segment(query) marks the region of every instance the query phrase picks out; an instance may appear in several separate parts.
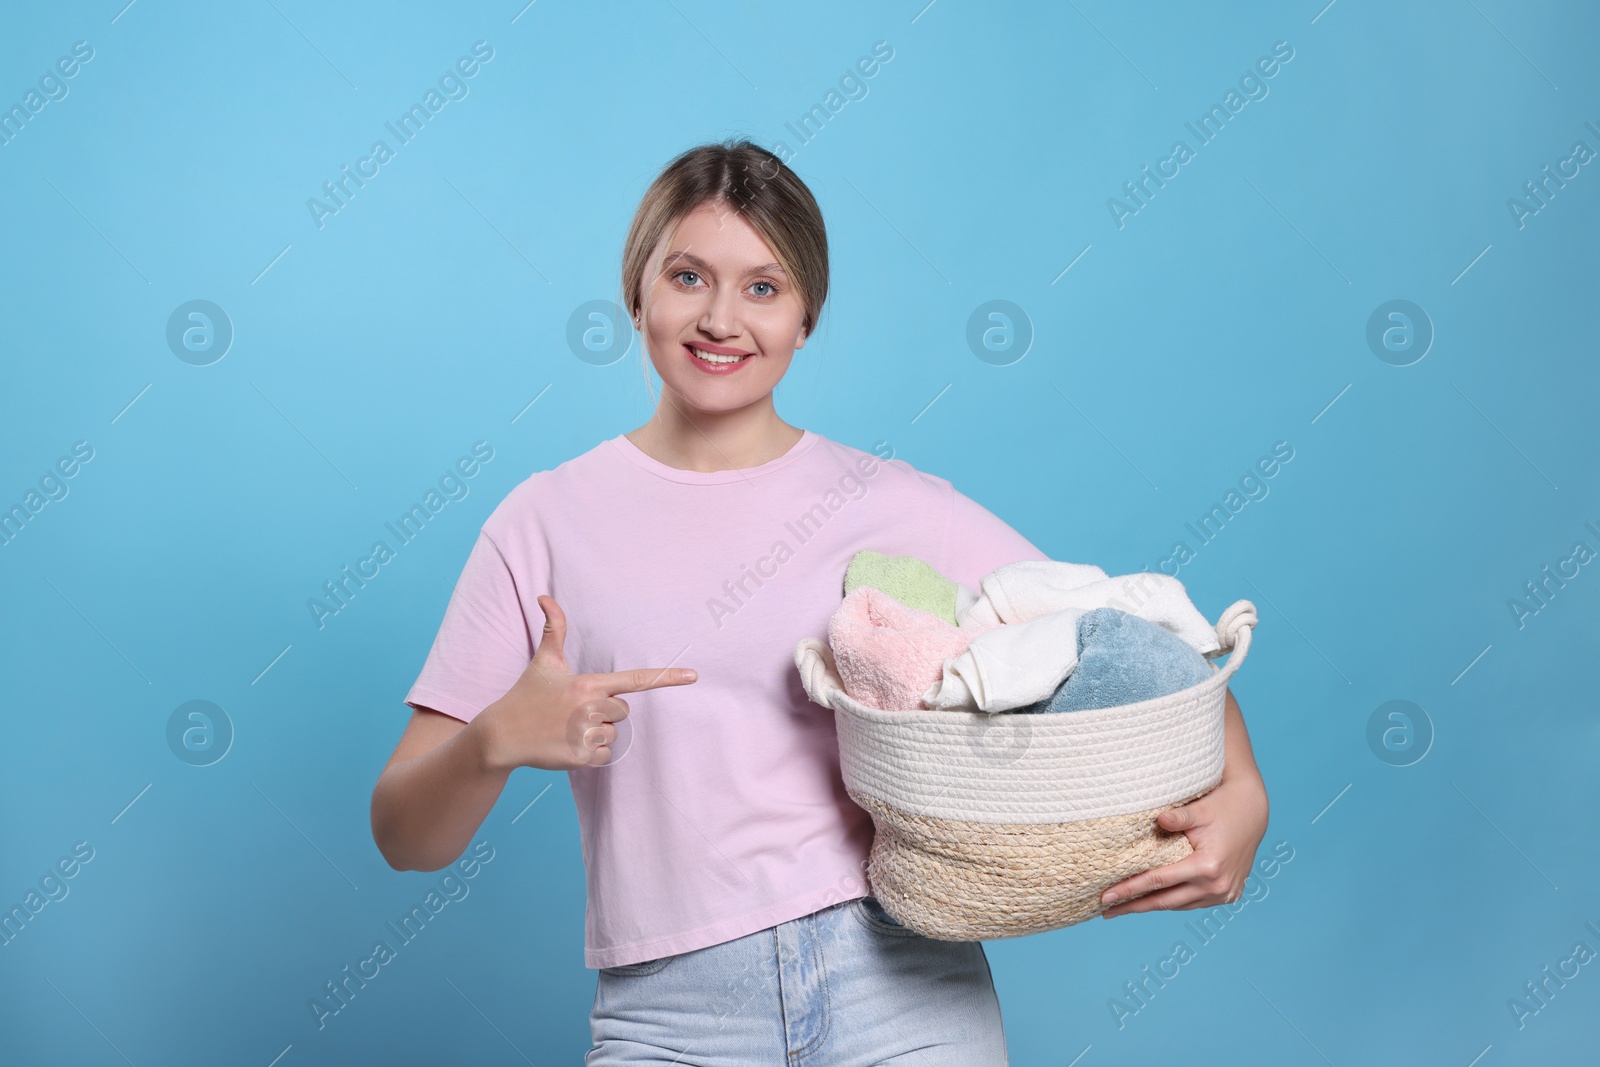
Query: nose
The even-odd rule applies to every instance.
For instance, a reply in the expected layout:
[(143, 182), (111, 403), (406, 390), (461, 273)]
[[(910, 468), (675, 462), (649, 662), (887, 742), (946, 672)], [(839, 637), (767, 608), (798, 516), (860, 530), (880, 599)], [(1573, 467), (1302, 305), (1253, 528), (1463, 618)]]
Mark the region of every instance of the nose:
[(698, 324), (700, 328), (708, 336), (720, 340), (735, 336), (741, 331), (738, 322), (738, 292), (724, 286), (714, 291), (706, 305)]

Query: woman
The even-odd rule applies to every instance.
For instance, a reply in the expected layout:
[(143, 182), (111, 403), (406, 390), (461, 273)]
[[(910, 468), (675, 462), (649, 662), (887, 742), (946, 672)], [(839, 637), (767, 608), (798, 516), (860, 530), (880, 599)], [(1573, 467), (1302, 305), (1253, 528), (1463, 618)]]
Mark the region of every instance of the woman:
[[(946, 480), (786, 424), (774, 410), (772, 392), (816, 326), (828, 288), (827, 243), (821, 215), (807, 187), (772, 154), (746, 141), (699, 146), (674, 159), (645, 193), (623, 251), (623, 298), (664, 386), (653, 419), (515, 487), (484, 524), (420, 676), (406, 699), (415, 712), (372, 794), (373, 838), (395, 869), (437, 870), (459, 857), (517, 766), (567, 770), (579, 816), (587, 883), (585, 965), (599, 969), (587, 1063), (1005, 1064), (1000, 1012), (982, 943), (933, 941), (897, 924), (876, 902), (864, 874), (873, 826), (843, 792), (833, 714), (807, 700), (791, 656), (800, 636), (825, 636), (851, 555), (861, 549), (916, 557), (970, 587), (1003, 563), (1049, 557)], [(1225, 779), (1211, 794), (1161, 816), (1164, 828), (1188, 832), (1195, 854), (1115, 886), (1123, 900), (1105, 914), (1237, 901), (1266, 825), (1267, 802), (1239, 711), (1229, 695)]]

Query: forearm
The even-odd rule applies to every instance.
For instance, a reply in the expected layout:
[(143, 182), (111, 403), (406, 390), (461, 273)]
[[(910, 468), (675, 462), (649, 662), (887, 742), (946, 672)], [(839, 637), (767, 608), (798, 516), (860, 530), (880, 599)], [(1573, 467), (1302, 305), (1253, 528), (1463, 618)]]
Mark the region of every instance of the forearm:
[(381, 774), (372, 794), (371, 819), (374, 839), (388, 863), (396, 870), (436, 871), (459, 858), (500, 796), (511, 769), (494, 769), (486, 759), (488, 722), (481, 713), (463, 728), (424, 754), (392, 764)]
[(1225, 719), (1225, 754), (1224, 781), (1253, 779), (1260, 783), (1261, 776), (1253, 755), (1253, 750), (1238, 703), (1229, 688), (1226, 694)]

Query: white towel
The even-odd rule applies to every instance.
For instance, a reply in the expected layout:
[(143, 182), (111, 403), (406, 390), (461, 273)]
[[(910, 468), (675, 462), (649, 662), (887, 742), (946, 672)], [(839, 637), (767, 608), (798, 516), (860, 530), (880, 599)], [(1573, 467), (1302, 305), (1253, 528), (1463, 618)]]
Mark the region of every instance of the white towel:
[(1006, 711), (1048, 697), (1077, 664), (1076, 619), (1097, 607), (1112, 607), (1165, 627), (1205, 655), (1221, 648), (1214, 628), (1189, 600), (1182, 584), (1171, 576), (1146, 572), (1112, 578), (1096, 566), (1056, 561), (1021, 561), (1000, 567), (981, 579), (978, 600), (957, 615), (959, 627), (1005, 623), (975, 638), (962, 655), (944, 661), (941, 678), (921, 699), (930, 708), (994, 712)]
[(941, 678), (922, 695), (924, 705), (931, 708), (1000, 712), (1048, 698), (1078, 664), (1077, 625), (1086, 609), (1068, 608), (1015, 624), (998, 626), (974, 638), (962, 655), (944, 660)]
[(1110, 578), (1097, 566), (1049, 560), (1027, 560), (1004, 565), (980, 580), (981, 593), (975, 603), (957, 615), (958, 626), (1019, 623), (1072, 606), (1085, 611), (1108, 606), (1157, 623), (1177, 634), (1203, 654), (1220, 648), (1214, 629), (1189, 600), (1181, 582), (1171, 576), (1147, 571)]
[(1068, 598), (1071, 593), (1107, 579), (1107, 573), (1098, 566), (1048, 560), (1025, 560), (1001, 566), (980, 580), (980, 595), (975, 604), (964, 612), (958, 613), (957, 624), (963, 626), (971, 624), (986, 625), (1021, 622), (1070, 606), (1079, 606)]

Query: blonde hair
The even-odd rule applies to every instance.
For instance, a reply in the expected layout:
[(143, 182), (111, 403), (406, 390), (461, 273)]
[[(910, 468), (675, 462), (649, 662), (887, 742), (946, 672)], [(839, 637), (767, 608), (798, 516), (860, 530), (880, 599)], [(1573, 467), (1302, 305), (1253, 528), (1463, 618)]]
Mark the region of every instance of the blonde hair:
[(643, 296), (649, 259), (661, 239), (685, 216), (706, 202), (722, 201), (751, 225), (770, 247), (796, 289), (804, 310), (803, 327), (807, 337), (813, 332), (826, 299), (829, 277), (827, 239), (821, 212), (809, 189), (776, 155), (745, 139), (731, 139), (692, 147), (672, 160), (646, 190), (635, 214), (624, 245), (622, 260), (622, 305), (630, 316), (640, 316)]

